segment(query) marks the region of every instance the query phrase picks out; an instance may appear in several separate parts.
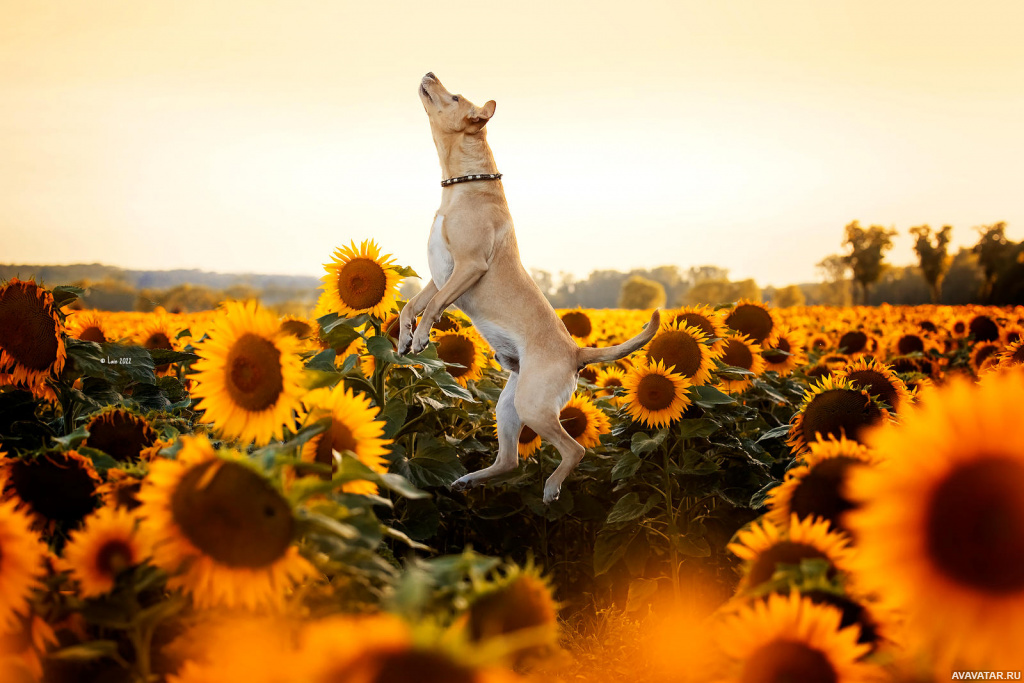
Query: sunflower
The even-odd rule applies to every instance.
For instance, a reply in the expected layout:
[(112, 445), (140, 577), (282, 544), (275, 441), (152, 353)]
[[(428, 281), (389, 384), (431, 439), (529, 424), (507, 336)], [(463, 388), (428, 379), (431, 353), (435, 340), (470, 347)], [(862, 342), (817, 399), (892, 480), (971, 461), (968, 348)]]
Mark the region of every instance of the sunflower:
[(748, 337), (757, 344), (772, 344), (776, 340), (779, 328), (774, 316), (767, 305), (747, 299), (741, 299), (725, 318), (725, 324), (740, 335)]
[[(177, 338), (180, 328), (179, 324), (160, 308), (158, 313), (148, 316), (135, 332), (134, 341), (148, 350), (180, 350), (180, 343)], [(155, 366), (155, 372), (159, 375), (166, 375), (172, 372), (171, 363)]]
[(715, 352), (720, 353), (724, 344), (724, 340), (727, 335), (727, 330), (723, 320), (722, 310), (717, 311), (706, 305), (694, 305), (680, 308), (674, 315), (666, 317), (679, 328), (687, 326), (696, 327), (708, 340), (712, 340), (712, 347)]
[(0, 286), (0, 373), (10, 375), (10, 383), (23, 385), (38, 397), (42, 397), (46, 378), (60, 374), (67, 357), (63, 336), (64, 326), (54, 302), (52, 294), (32, 281), (22, 281), (14, 278)]
[(397, 287), (402, 278), (389, 254), (381, 256), (379, 247), (374, 240), (364, 240), (357, 249), (354, 241), (347, 247), (338, 248), (334, 253), (332, 262), (323, 265), (327, 272), (322, 278), (326, 304), (330, 310), (346, 316), (354, 316), (366, 312), (382, 320), (396, 305)]
[(763, 349), (762, 356), (765, 362), (765, 370), (776, 372), (781, 378), (789, 375), (796, 369), (808, 361), (800, 336), (793, 330), (785, 327), (780, 327), (776, 340), (772, 345)]
[(17, 620), (17, 626), (12, 629), (0, 629), (0, 680), (7, 682), (28, 681), (39, 681), (43, 679), (43, 659), (51, 646), (57, 645), (58, 641), (51, 626), (43, 619), (34, 614), (29, 614)]
[(905, 356), (915, 353), (927, 354), (931, 351), (939, 351), (938, 347), (927, 334), (919, 330), (904, 330), (892, 334), (891, 339), (888, 345), (890, 356)]
[(120, 573), (145, 561), (150, 555), (150, 548), (139, 528), (135, 516), (121, 508), (104, 507), (86, 519), (82, 529), (71, 534), (63, 553), (63, 561), (80, 587), (80, 595), (84, 598), (95, 597), (112, 591)]
[(317, 334), (317, 328), (315, 324), (301, 317), (293, 315), (288, 315), (280, 319), (279, 328), (283, 333), (288, 334), (301, 341), (314, 339)]
[(193, 365), (192, 379), (197, 383), (191, 394), (202, 399), (197, 407), (204, 411), (201, 421), (215, 423), (225, 436), (263, 445), (274, 438), (282, 439), (284, 427), (294, 424), (293, 412), (298, 408), (301, 393), (302, 363), (296, 352), (298, 341), (293, 337), (280, 331), (277, 319), (255, 302), (226, 302), (222, 311), (212, 325), (209, 338), (198, 344), (199, 359)]
[(126, 408), (111, 406), (94, 414), (86, 426), (89, 435), (81, 445), (103, 451), (119, 462), (128, 463), (152, 459), (164, 447), (171, 442), (158, 439), (157, 433), (146, 419)]
[(302, 664), (297, 679), (312, 683), (396, 683), (410, 681), (421, 683), (509, 683), (518, 679), (509, 672), (497, 668), (483, 667), (467, 661), (466, 648), (458, 648), (451, 642), (445, 649), (420, 642), (406, 624), (396, 617), (387, 615), (353, 617), (336, 616), (309, 623), (300, 634), (297, 662)]
[(862, 329), (856, 329), (847, 331), (839, 336), (836, 348), (839, 352), (848, 356), (856, 356), (870, 353), (875, 342), (872, 336)]
[(177, 461), (159, 459), (154, 461), (138, 497), (142, 504), (138, 510), (154, 544), (153, 563), (172, 575), (167, 586), (186, 590), (199, 608), (222, 606), (255, 609), (265, 606), (281, 607), (285, 593), (290, 585), (311, 573), (312, 568), (299, 554), (292, 541), (295, 530), (295, 519), (287, 501), (264, 477), (246, 465), (243, 453), (218, 456), (205, 436), (183, 436)]
[(868, 445), (876, 448), (884, 461), (880, 467), (859, 469), (851, 478), (848, 495), (862, 506), (848, 514), (846, 522), (858, 539), (859, 555), (855, 567), (861, 580), (909, 614), (910, 630), (935, 647), (934, 652), (964, 665), (993, 669), (1020, 667), (1020, 643), (1024, 642), (1024, 434), (1019, 407), (1024, 399), (1024, 377), (1019, 373), (992, 373), (981, 385), (959, 378), (929, 392), (904, 416), (900, 425), (886, 425), (867, 434)]
[(850, 363), (836, 373), (837, 378), (843, 378), (853, 385), (867, 390), (869, 394), (878, 398), (895, 412), (899, 411), (911, 402), (912, 396), (905, 383), (896, 374), (892, 368), (874, 359), (861, 358)]
[(610, 366), (600, 370), (597, 374), (594, 383), (599, 389), (595, 395), (599, 397), (605, 397), (613, 404), (619, 406), (625, 402), (623, 395), (616, 395), (615, 390), (623, 386), (622, 382), (626, 375), (625, 371), (620, 368), (614, 366)]
[(437, 355), (447, 366), (447, 371), (459, 384), (465, 387), (471, 381), (479, 380), (483, 375), (483, 370), (487, 364), (487, 360), (482, 340), (477, 339), (475, 334), (461, 331), (436, 334), (435, 339)]
[(998, 368), (1003, 369), (1024, 365), (1024, 340), (1008, 344), (998, 357)]
[(574, 310), (569, 310), (561, 314), (560, 318), (569, 333), (579, 346), (584, 347), (589, 345), (594, 338), (596, 333), (595, 327), (588, 312), (582, 309), (576, 309)]
[(714, 361), (721, 356), (721, 352), (714, 349), (708, 337), (698, 328), (685, 326), (680, 323), (666, 320), (646, 348), (646, 359), (648, 363), (661, 362), (668, 371), (685, 377), (691, 385), (701, 386), (709, 382)]
[(810, 387), (793, 419), (787, 442), (796, 454), (803, 453), (816, 439), (844, 437), (861, 442), (863, 428), (889, 420), (889, 412), (878, 404), (865, 389), (856, 389), (845, 379), (829, 375)]
[(740, 379), (729, 379), (722, 377), (719, 382), (725, 390), (731, 393), (741, 393), (753, 385), (753, 378), (762, 374), (766, 364), (762, 354), (761, 346), (753, 341), (749, 337), (732, 335), (726, 339), (723, 353), (720, 359), (726, 366), (736, 367), (750, 371), (753, 375), (745, 375)]
[(735, 541), (727, 545), (728, 550), (745, 562), (745, 575), (737, 591), (741, 593), (751, 591), (774, 577), (778, 565), (798, 565), (804, 560), (825, 560), (833, 568), (840, 571), (847, 570), (853, 551), (847, 537), (830, 530), (828, 521), (811, 519), (800, 519), (793, 515), (786, 527), (777, 526), (767, 519), (762, 518), (736, 534)]
[(835, 590), (823, 588), (812, 588), (800, 591), (801, 595), (816, 604), (830, 606), (840, 610), (841, 616), (840, 629), (855, 625), (859, 628), (860, 634), (857, 642), (868, 646), (873, 654), (884, 644), (894, 644), (896, 640), (894, 622), (898, 619), (895, 614), (862, 595), (839, 592)]
[(1024, 339), (1024, 326), (1017, 324), (1011, 324), (1013, 325), (1008, 325), (1001, 330), (1001, 342), (1005, 345), (1013, 344)]
[(471, 641), (480, 642), (497, 637), (502, 637), (529, 629), (535, 634), (538, 644), (553, 645), (557, 642), (559, 629), (558, 622), (559, 604), (554, 600), (551, 582), (532, 563), (524, 568), (514, 566), (503, 576), (481, 589), (467, 611), (466, 628)]
[(181, 662), (175, 674), (168, 676), (168, 683), (289, 683), (302, 679), (296, 677), (297, 655), (294, 641), (298, 630), (293, 622), (279, 616), (259, 616), (239, 611), (231, 612), (217, 610), (197, 614), (195, 619), (164, 648), (162, 654), (173, 662)]
[(1000, 338), (1001, 330), (999, 324), (989, 316), (984, 314), (978, 314), (970, 319), (968, 323), (968, 334), (973, 337), (975, 342), (989, 342), (996, 341)]
[(811, 335), (807, 344), (807, 348), (818, 353), (822, 353), (837, 348), (833, 339), (828, 333), (822, 332), (818, 332)]
[(692, 385), (686, 377), (668, 371), (660, 360), (636, 368), (624, 377), (622, 384), (626, 391), (624, 398), (627, 403), (626, 410), (633, 420), (641, 422), (649, 427), (663, 427), (681, 418), (684, 411), (693, 402), (686, 392)]
[(68, 336), (85, 341), (100, 343), (112, 341), (111, 334), (104, 317), (99, 311), (82, 311), (69, 316), (67, 323)]
[(788, 470), (782, 484), (771, 490), (766, 503), (770, 511), (765, 518), (782, 527), (794, 516), (800, 519), (825, 519), (834, 531), (847, 531), (842, 522), (842, 514), (856, 506), (845, 494), (845, 485), (851, 474), (857, 467), (870, 465), (876, 462), (875, 456), (862, 444), (842, 437), (838, 440), (832, 439), (811, 442), (808, 453), (803, 454), (803, 464)]
[(117, 468), (110, 468), (105, 474), (106, 482), (97, 489), (97, 493), (102, 497), (103, 504), (107, 506), (122, 508), (128, 511), (134, 511), (140, 504), (137, 497), (142, 485), (141, 475), (133, 475), (124, 470)]
[[(310, 411), (310, 420), (315, 421), (323, 417), (331, 417), (329, 429), (304, 443), (300, 457), (302, 461), (333, 465), (332, 469), (337, 471), (339, 455), (349, 451), (361, 462), (375, 472), (383, 474), (388, 471), (387, 457), (391, 440), (383, 438), (384, 423), (377, 420), (379, 409), (372, 406), (369, 398), (346, 388), (341, 381), (333, 389), (325, 387), (311, 391), (303, 399), (303, 403)], [(342, 490), (348, 493), (375, 494), (379, 491), (375, 483), (367, 481), (352, 481), (344, 484)]]
[(998, 343), (986, 342), (979, 342), (974, 345), (970, 353), (970, 366), (975, 375), (979, 375), (990, 366), (998, 365), (999, 359), (999, 354), (1003, 348)]
[[(542, 443), (541, 437), (531, 428), (523, 424), (521, 427), (517, 442), (517, 451), (520, 457), (527, 458), (531, 457), (541, 447)], [(497, 438), (498, 432), (498, 428), (496, 423), (493, 430)]]
[(594, 404), (592, 400), (583, 394), (577, 393), (569, 401), (560, 413), (559, 419), (566, 432), (579, 443), (586, 448), (592, 448), (600, 445), (600, 435), (610, 433), (610, 421), (603, 411)]
[(91, 461), (73, 451), (49, 451), (33, 456), (6, 459), (2, 466), (5, 482), (4, 495), (9, 498), (15, 498), (25, 503), (36, 518), (37, 525), (49, 532), (61, 525), (72, 530), (99, 504), (98, 489), (102, 482)]
[(28, 609), (28, 597), (33, 588), (37, 587), (40, 578), (44, 573), (44, 560), (48, 549), (31, 529), (32, 521), (28, 514), (18, 509), (17, 500), (0, 501), (0, 629), (7, 630), (17, 625), (17, 616), (26, 614)]
[(789, 681), (804, 683), (860, 683), (880, 679), (881, 672), (874, 666), (859, 661), (871, 650), (868, 645), (858, 643), (860, 629), (855, 625), (841, 629), (842, 613), (834, 607), (816, 604), (795, 591), (787, 595), (773, 594), (763, 601), (756, 601), (723, 618), (718, 631), (717, 642), (723, 658), (723, 675), (717, 683), (784, 683)]

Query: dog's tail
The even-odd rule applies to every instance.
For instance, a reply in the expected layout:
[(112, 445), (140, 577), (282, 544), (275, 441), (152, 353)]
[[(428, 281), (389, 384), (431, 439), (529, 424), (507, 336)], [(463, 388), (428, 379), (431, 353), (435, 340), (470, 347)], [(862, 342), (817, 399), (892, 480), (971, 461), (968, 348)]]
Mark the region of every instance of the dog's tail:
[(578, 350), (578, 367), (581, 368), (588, 364), (618, 360), (641, 348), (649, 342), (657, 332), (660, 326), (660, 312), (656, 309), (641, 333), (627, 341), (617, 345), (601, 348), (585, 347)]

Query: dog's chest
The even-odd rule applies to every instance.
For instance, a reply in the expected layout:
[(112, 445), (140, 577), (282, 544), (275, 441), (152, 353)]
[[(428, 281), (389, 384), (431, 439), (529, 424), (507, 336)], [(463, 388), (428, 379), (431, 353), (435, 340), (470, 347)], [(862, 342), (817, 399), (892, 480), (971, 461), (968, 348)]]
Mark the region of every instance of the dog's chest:
[(440, 290), (451, 276), (454, 265), (454, 261), (445, 241), (443, 233), (443, 226), (444, 216), (438, 213), (432, 226), (428, 242), (428, 263), (434, 285)]

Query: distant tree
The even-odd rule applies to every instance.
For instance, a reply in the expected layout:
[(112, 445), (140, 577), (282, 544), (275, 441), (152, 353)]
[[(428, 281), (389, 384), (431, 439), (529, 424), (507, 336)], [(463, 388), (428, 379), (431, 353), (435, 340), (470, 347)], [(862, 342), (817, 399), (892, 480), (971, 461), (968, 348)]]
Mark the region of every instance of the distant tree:
[(941, 296), (941, 303), (947, 305), (962, 305), (979, 302), (984, 279), (984, 275), (978, 261), (978, 257), (971, 248), (961, 248), (953, 255), (950, 266), (943, 281)]
[(975, 230), (979, 233), (979, 241), (973, 248), (973, 253), (978, 256), (978, 261), (983, 273), (983, 283), (981, 293), (982, 300), (988, 302), (991, 298), (994, 285), (1000, 271), (1006, 267), (1011, 259), (1014, 252), (1014, 244), (1005, 237), (1006, 222), (999, 222), (991, 225), (976, 226)]
[(947, 225), (935, 234), (935, 245), (931, 241), (932, 231), (929, 225), (910, 227), (910, 233), (916, 238), (914, 248), (919, 260), (919, 266), (923, 276), (929, 287), (932, 304), (937, 304), (940, 300), (942, 282), (951, 263), (947, 250), (951, 237), (952, 226)]
[(691, 287), (706, 281), (728, 281), (728, 270), (715, 265), (705, 265), (701, 266), (690, 267), (687, 278)]
[(663, 307), (666, 302), (666, 296), (665, 289), (661, 283), (634, 274), (623, 283), (618, 300), (618, 307), (629, 309), (646, 309)]
[(634, 271), (632, 274), (642, 275), (664, 286), (666, 297), (666, 304), (674, 306), (679, 304), (689, 284), (686, 277), (677, 266), (665, 265), (654, 268), (645, 274)]
[(761, 290), (753, 279), (748, 279), (742, 281), (732, 282), (725, 280), (705, 280), (693, 286), (687, 291), (686, 300), (688, 304), (715, 304), (736, 301), (742, 298), (754, 300), (760, 300)]
[(790, 285), (775, 292), (773, 303), (777, 307), (803, 306), (806, 302), (806, 298), (801, 288), (797, 285)]
[(112, 311), (132, 311), (137, 292), (132, 285), (119, 278), (109, 276), (98, 282), (85, 281), (75, 282), (76, 286), (82, 287), (85, 291), (81, 299), (84, 308)]
[(852, 287), (849, 278), (849, 264), (845, 256), (834, 254), (821, 260), (816, 266), (821, 275), (823, 281), (818, 290), (819, 294), (818, 299), (820, 304), (834, 306), (849, 306), (852, 302)]
[(192, 312), (215, 309), (220, 302), (225, 299), (225, 292), (204, 286), (195, 286), (186, 283), (164, 290), (157, 290), (149, 289), (140, 291), (135, 301), (135, 310), (146, 311), (151, 311), (157, 306), (161, 306), (168, 311)]
[(853, 272), (854, 280), (861, 285), (861, 303), (867, 304), (869, 286), (878, 280), (886, 266), (884, 262), (884, 253), (893, 247), (892, 239), (897, 233), (895, 229), (887, 229), (881, 226), (872, 226), (867, 229), (862, 228), (856, 220), (845, 227), (844, 245), (851, 250), (845, 257)]

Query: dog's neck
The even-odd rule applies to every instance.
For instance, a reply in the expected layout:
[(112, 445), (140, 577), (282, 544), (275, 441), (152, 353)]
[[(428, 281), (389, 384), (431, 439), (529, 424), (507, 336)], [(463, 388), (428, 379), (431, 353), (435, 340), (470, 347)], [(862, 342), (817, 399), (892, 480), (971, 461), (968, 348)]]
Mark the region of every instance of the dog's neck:
[(442, 171), (442, 180), (450, 178), (475, 174), (492, 174), (497, 173), (497, 167), (486, 139), (486, 132), (482, 129), (479, 133), (454, 136), (442, 136), (435, 134), (434, 139), (437, 150)]

